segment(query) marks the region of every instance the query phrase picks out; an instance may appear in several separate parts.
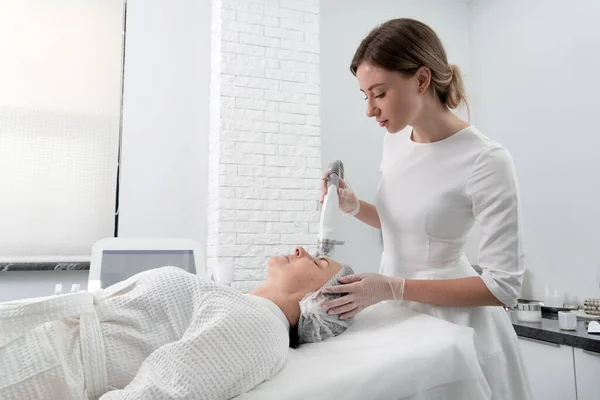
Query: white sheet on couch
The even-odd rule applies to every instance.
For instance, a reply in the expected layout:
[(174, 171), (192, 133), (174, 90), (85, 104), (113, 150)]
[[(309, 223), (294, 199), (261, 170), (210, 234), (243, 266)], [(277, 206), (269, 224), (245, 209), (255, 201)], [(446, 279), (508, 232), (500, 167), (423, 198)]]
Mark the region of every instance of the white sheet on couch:
[(355, 322), (344, 334), (321, 343), (305, 345), (298, 349), (290, 349), (288, 362), (276, 377), (261, 384), (248, 393), (238, 396), (237, 400), (271, 399), (294, 400), (336, 399), (355, 400), (402, 399), (421, 400), (457, 398), (474, 400), (491, 398), (491, 394), (478, 361), (473, 340), (475, 333), (471, 328), (456, 325), (428, 315), (420, 314), (392, 303), (384, 302), (367, 309), (357, 316)]

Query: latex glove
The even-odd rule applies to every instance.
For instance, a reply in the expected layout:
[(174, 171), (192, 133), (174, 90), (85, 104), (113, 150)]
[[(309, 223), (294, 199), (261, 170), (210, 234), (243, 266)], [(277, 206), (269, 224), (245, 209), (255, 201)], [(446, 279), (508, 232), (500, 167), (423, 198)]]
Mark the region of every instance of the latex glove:
[(329, 293), (334, 294), (347, 294), (343, 296), (329, 301), (322, 304), (323, 310), (331, 314), (340, 314), (341, 319), (349, 318), (355, 315), (364, 309), (379, 302), (387, 300), (403, 300), (404, 285), (405, 279), (400, 277), (389, 277), (384, 275), (373, 273), (363, 273), (361, 274), (349, 275), (339, 279), (340, 285), (334, 286), (327, 286), (320, 291), (325, 294)]
[[(342, 179), (339, 179), (339, 187), (338, 191), (339, 205), (339, 209), (344, 213), (348, 215), (354, 216), (358, 213), (360, 209), (360, 205), (359, 200), (357, 196), (349, 184)], [(324, 174), (321, 182), (321, 186), (322, 190), (320, 202), (323, 203), (327, 190), (326, 184), (329, 173), (329, 171)]]

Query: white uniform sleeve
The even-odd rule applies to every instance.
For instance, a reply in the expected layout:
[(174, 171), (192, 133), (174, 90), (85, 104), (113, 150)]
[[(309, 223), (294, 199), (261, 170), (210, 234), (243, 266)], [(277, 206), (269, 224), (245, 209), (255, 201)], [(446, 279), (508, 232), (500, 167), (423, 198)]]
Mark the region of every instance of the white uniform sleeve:
[(507, 306), (513, 307), (516, 303), (521, 291), (523, 276), (525, 269), (518, 183), (515, 174), (513, 161), (507, 150), (497, 145), (491, 145), (481, 152), (474, 165), (472, 173), (467, 184), (467, 194), (472, 198), (473, 212), (481, 230), (481, 240), (479, 246), (479, 265), (482, 270), (481, 278), (494, 296)]

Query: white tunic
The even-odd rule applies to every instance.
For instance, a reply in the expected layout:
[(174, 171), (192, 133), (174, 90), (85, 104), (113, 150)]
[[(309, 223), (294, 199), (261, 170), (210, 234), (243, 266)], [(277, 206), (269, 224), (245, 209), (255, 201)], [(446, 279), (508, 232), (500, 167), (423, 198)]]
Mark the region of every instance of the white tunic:
[[(412, 279), (442, 279), (478, 276), (470, 264), (463, 250), (472, 226), (477, 222), (482, 232), (479, 253), (479, 265), (483, 271), (481, 278), (492, 293), (506, 305), (513, 306), (520, 292), (524, 269), (518, 185), (511, 157), (503, 147), (488, 138), (471, 126), (443, 140), (431, 143), (415, 143), (410, 137), (412, 128), (385, 137), (376, 205), (381, 222), (384, 248), (380, 273)], [(473, 327), (476, 332), (476, 347), (479, 359), (495, 399), (519, 400), (531, 398), (527, 380), (515, 333), (509, 318), (502, 307), (446, 307), (407, 302), (407, 307), (459, 324)]]
[(166, 267), (144, 272), (104, 290), (15, 302), (0, 303), (0, 399), (76, 399), (99, 398), (103, 400), (124, 399), (229, 399), (247, 391), (278, 373), (286, 361), (289, 343), (288, 324), (284, 314), (274, 303), (262, 298), (240, 293), (233, 289), (218, 285), (174, 267)]

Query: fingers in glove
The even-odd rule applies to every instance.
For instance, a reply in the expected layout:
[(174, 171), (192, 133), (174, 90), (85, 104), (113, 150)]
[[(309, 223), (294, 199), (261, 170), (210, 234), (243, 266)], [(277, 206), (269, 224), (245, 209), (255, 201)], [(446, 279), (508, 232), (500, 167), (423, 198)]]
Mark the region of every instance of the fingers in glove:
[(347, 275), (340, 278), (339, 277), (339, 282), (344, 284), (348, 284), (352, 283), (357, 282), (363, 279), (363, 276), (359, 274), (355, 274), (351, 275)]
[(328, 175), (329, 177), (329, 172), (325, 173), (321, 180), (321, 194), (320, 203), (322, 203), (324, 202), (324, 198), (327, 192), (327, 186), (326, 186)]
[(321, 307), (323, 311), (328, 311), (333, 308), (342, 306), (346, 304), (352, 303), (354, 299), (354, 296), (347, 295), (322, 303)]
[(353, 302), (338, 307), (332, 308), (328, 311), (328, 314), (341, 314), (348, 313), (354, 310), (359, 307)]
[(340, 315), (339, 318), (343, 320), (346, 319), (353, 317), (361, 311), (361, 310), (362, 309), (357, 307), (351, 311)]
[(330, 286), (324, 287), (321, 291), (322, 293), (329, 294), (340, 294), (351, 293), (356, 290), (356, 285), (355, 283), (352, 283), (344, 285)]

